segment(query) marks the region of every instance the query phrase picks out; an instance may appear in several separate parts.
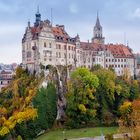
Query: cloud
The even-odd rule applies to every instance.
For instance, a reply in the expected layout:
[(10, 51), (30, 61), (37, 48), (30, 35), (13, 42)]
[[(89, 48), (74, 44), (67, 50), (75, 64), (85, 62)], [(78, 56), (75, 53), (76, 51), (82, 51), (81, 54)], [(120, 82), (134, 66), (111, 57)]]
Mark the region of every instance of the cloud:
[(133, 16), (134, 17), (140, 18), (140, 8), (136, 8), (138, 9), (135, 9)]
[(76, 4), (70, 4), (69, 9), (72, 14), (77, 14), (78, 12), (78, 8)]
[(0, 35), (0, 62), (8, 63), (15, 62), (16, 62), (20, 63), (21, 61), (21, 41), (23, 34), (25, 30), (25, 25), (24, 25), (20, 23), (8, 23), (10, 24), (6, 23), (7, 24), (1, 23), (0, 26), (0, 32), (1, 30)]
[(3, 36), (7, 34), (12, 35), (13, 34), (20, 33), (24, 30), (22, 29), (25, 29), (25, 25), (18, 23), (14, 23), (6, 24), (8, 23), (4, 24), (5, 23), (1, 24), (0, 25), (0, 36)]
[(6, 1), (8, 2), (4, 1), (2, 2), (1, 0), (0, 3), (0, 11), (1, 13), (12, 14), (18, 13), (20, 9), (21, 10), (23, 8), (22, 3), (22, 1), (18, 1), (12, 2), (8, 1), (10, 2)]

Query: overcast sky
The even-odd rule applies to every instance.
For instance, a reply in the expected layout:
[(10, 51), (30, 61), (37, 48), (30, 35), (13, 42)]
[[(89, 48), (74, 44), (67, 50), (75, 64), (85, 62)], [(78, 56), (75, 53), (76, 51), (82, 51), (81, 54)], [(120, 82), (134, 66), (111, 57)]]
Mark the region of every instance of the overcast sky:
[(49, 19), (51, 18), (51, 7), (53, 10), (53, 25), (58, 24), (64, 24), (67, 32), (73, 37), (78, 33), (80, 35), (80, 39), (83, 41), (91, 40), (93, 33), (93, 28), (95, 24), (96, 19), (97, 11), (99, 11), (100, 22), (103, 28), (103, 34), (105, 38), (105, 43), (125, 43), (128, 41), (129, 45), (133, 50), (135, 52), (140, 52), (140, 0), (0, 0), (0, 62), (6, 63), (10, 63), (14, 62), (21, 63), (21, 41), (27, 25), (27, 21), (30, 20), (33, 25), (35, 18), (35, 14), (37, 10), (37, 5), (39, 5), (42, 18), (42, 20)]

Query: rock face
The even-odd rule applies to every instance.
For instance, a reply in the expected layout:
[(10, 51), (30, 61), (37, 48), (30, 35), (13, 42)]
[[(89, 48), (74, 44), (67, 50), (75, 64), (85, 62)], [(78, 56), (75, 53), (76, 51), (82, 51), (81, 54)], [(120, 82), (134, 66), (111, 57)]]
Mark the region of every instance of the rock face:
[(65, 121), (66, 117), (65, 111), (66, 109), (66, 100), (65, 95), (67, 92), (67, 81), (69, 77), (69, 67), (67, 66), (51, 66), (49, 69), (49, 74), (47, 76), (48, 81), (53, 81), (54, 85), (55, 84), (57, 91), (57, 115), (56, 120), (57, 120), (63, 123)]
[(59, 70), (56, 66), (56, 74), (58, 83), (57, 86), (58, 101), (57, 104), (57, 118), (55, 119), (60, 120), (64, 120), (65, 116), (66, 102), (66, 100), (64, 95), (65, 93), (64, 92), (64, 88), (63, 84), (64, 84), (62, 79), (64, 78), (63, 75), (61, 75)]

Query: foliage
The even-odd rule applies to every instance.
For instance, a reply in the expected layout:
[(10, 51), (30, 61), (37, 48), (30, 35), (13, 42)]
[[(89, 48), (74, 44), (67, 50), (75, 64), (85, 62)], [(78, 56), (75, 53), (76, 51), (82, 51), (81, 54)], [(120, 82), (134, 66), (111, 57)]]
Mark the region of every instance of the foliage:
[(131, 80), (130, 91), (130, 99), (131, 101), (138, 98), (139, 96), (139, 92), (140, 88), (139, 90), (139, 84), (137, 80)]
[(120, 107), (121, 113), (121, 117), (119, 121), (120, 131), (123, 132), (125, 131), (126, 133), (126, 131), (131, 133), (133, 139), (138, 140), (140, 139), (140, 99), (138, 99), (134, 100), (134, 101), (130, 103), (131, 102), (126, 102), (121, 106)]
[[(109, 118), (114, 118), (112, 113), (114, 112), (111, 112), (113, 109), (115, 97), (115, 91), (120, 92), (121, 88), (120, 86), (115, 84), (115, 82), (116, 76), (114, 72), (109, 70), (104, 69), (100, 69), (96, 71), (94, 71), (94, 73), (99, 79), (99, 85), (96, 92), (95, 96), (97, 99), (97, 101), (99, 105), (97, 112), (97, 115), (99, 119), (100, 119), (102, 123), (110, 123), (106, 121), (106, 117), (107, 118), (109, 117)], [(109, 121), (113, 120), (111, 119), (111, 120), (109, 119)], [(113, 116), (111, 117), (108, 116)]]
[(114, 140), (113, 135), (114, 134), (108, 134), (105, 136), (105, 140)]
[(20, 125), (16, 128), (19, 130), (19, 134), (25, 139), (32, 139), (37, 136), (40, 132), (48, 129), (52, 127), (56, 118), (57, 113), (56, 102), (56, 91), (54, 85), (50, 83), (46, 88), (42, 87), (38, 90), (36, 95), (33, 100), (33, 105), (37, 110), (38, 117), (34, 120), (33, 121), (29, 121), (26, 123), (22, 123), (22, 125)]
[(36, 93), (36, 86), (38, 85), (38, 81), (40, 81), (33, 76), (35, 75), (29, 75), (26, 71), (19, 67), (18, 69), (17, 67), (15, 79), (13, 80), (7, 88), (3, 89), (2, 93), (0, 95), (0, 135), (3, 136), (9, 134), (14, 138), (16, 135), (15, 129), (17, 125), (30, 120), (34, 120), (37, 116), (37, 110), (31, 105), (32, 100)]
[(103, 68), (100, 64), (96, 64), (92, 66), (94, 67), (91, 68), (91, 71), (95, 71)]
[(71, 76), (71, 80), (69, 84), (69, 91), (67, 95), (67, 110), (68, 122), (67, 122), (69, 126), (74, 127), (74, 128), (79, 127), (82, 125), (88, 124), (94, 118), (96, 114), (96, 110), (97, 104), (96, 102), (94, 92), (95, 94), (96, 89), (98, 86), (98, 78), (87, 69), (85, 68), (78, 68), (73, 72)]
[(101, 122), (103, 124), (110, 125), (108, 124), (116, 123), (117, 118), (120, 117), (120, 111), (119, 109), (120, 105), (124, 103), (124, 101), (128, 100), (132, 100), (131, 101), (139, 97), (139, 85), (137, 80), (130, 79), (128, 72), (123, 76), (121, 77), (117, 77), (115, 73), (111, 70), (101, 69), (99, 69), (92, 72), (99, 78), (99, 85), (96, 91), (95, 98), (96, 98), (99, 105), (98, 109), (97, 110), (97, 116)]
[(36, 97), (34, 98), (33, 103), (34, 107), (38, 109), (38, 117), (36, 121), (41, 128), (41, 130), (51, 128), (56, 118), (57, 110), (56, 105), (57, 99), (56, 94), (56, 90), (53, 84), (49, 83), (47, 87), (48, 88), (43, 88), (43, 87), (39, 90)]

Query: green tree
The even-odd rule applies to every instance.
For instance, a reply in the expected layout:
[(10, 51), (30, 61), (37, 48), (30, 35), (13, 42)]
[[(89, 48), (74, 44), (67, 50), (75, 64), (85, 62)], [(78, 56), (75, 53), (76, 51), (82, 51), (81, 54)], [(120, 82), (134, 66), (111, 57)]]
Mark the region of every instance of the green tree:
[(130, 90), (130, 100), (133, 100), (139, 97), (140, 95), (140, 91), (139, 84), (137, 80), (133, 80), (131, 81)]
[(96, 64), (92, 66), (91, 71), (95, 71), (103, 68), (100, 64)]
[(35, 120), (31, 121), (26, 122), (28, 123), (23, 123), (17, 127), (18, 134), (22, 136), (23, 138), (27, 140), (31, 140), (37, 136), (40, 132), (48, 129), (52, 127), (56, 118), (57, 112), (57, 108), (56, 104), (57, 100), (56, 90), (53, 84), (49, 83), (47, 87), (46, 88), (42, 87), (39, 89), (36, 95), (33, 100), (33, 105), (37, 110), (38, 117)]
[(69, 83), (69, 91), (67, 95), (67, 108), (66, 112), (68, 117), (68, 122), (66, 123), (72, 127), (80, 127), (80, 126), (89, 124), (92, 121), (96, 114), (96, 111), (97, 103), (95, 99), (95, 94), (94, 96), (97, 86), (98, 88), (99, 82), (99, 81), (96, 75), (95, 75), (87, 69), (85, 68), (78, 68), (72, 73), (70, 82)]
[(99, 79), (99, 85), (96, 92), (95, 96), (97, 99), (97, 101), (99, 105), (97, 113), (97, 116), (102, 123), (110, 124), (110, 123), (114, 121), (113, 112), (112, 113), (115, 97), (116, 86), (115, 82), (116, 76), (114, 72), (110, 70), (102, 69), (98, 69), (100, 70), (94, 71), (94, 73)]

